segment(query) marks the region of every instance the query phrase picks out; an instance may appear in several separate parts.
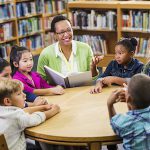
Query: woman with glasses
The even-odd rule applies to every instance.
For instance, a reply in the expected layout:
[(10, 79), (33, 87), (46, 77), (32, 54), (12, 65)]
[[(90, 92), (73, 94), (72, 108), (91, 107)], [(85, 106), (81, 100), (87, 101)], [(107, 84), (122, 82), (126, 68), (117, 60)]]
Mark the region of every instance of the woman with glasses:
[(92, 75), (93, 79), (97, 79), (98, 73), (96, 66), (103, 57), (101, 56), (97, 56), (93, 57), (93, 54), (91, 48), (88, 44), (82, 42), (76, 41), (73, 40), (73, 32), (72, 27), (70, 22), (65, 16), (59, 15), (53, 18), (51, 25), (51, 31), (54, 32), (55, 40), (56, 38), (57, 42), (45, 48), (40, 55), (38, 62), (38, 66), (37, 69), (38, 71), (44, 79), (48, 80), (45, 73), (44, 68), (43, 66), (46, 65), (54, 70), (66, 75), (70, 74), (74, 72), (83, 72), (91, 70)]

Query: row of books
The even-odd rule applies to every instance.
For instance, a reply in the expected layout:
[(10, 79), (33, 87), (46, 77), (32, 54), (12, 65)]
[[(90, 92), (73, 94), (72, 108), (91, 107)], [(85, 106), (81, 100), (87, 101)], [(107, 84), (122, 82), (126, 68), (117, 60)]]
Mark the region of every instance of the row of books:
[(36, 49), (44, 47), (44, 43), (43, 40), (44, 42), (43, 38), (43, 34), (39, 34), (41, 35), (36, 35), (28, 37), (29, 38), (24, 38), (19, 41), (20, 46), (22, 46), (26, 47), (31, 50), (36, 50)]
[(95, 55), (107, 54), (107, 47), (105, 38), (102, 36), (97, 36), (83, 35), (76, 35), (75, 34), (74, 39), (78, 41), (84, 42), (90, 45), (93, 51), (94, 55)]
[(53, 17), (48, 17), (44, 18), (44, 28), (46, 29), (50, 29), (51, 28), (51, 24)]
[(100, 29), (115, 30), (116, 28), (116, 12), (114, 11), (98, 11), (92, 10), (90, 11), (86, 10), (88, 11), (82, 10), (74, 10), (76, 11), (72, 11), (72, 20), (73, 26), (77, 27), (75, 28), (88, 29)]
[(13, 9), (14, 5), (12, 4), (8, 4), (6, 5), (0, 5), (0, 20), (6, 19), (10, 19), (15, 17), (14, 11), (14, 7)]
[(34, 17), (30, 18), (22, 20), (21, 19), (18, 23), (19, 35), (20, 36), (31, 34), (35, 32), (38, 32), (42, 30), (42, 18)]
[(5, 59), (9, 58), (7, 57), (10, 56), (10, 53), (12, 45), (16, 43), (7, 43), (9, 44), (1, 45), (0, 46), (0, 57)]
[(135, 56), (146, 57), (150, 57), (150, 38), (137, 38), (138, 42), (138, 45), (135, 52)]
[(37, 13), (36, 8), (35, 2), (23, 2), (21, 3), (17, 3), (16, 8), (16, 13), (17, 17), (28, 16), (29, 15), (36, 14)]
[(0, 0), (0, 3), (11, 2), (11, 0)]
[(50, 32), (46, 32), (48, 33), (45, 33), (44, 42), (45, 47), (50, 45), (56, 42), (54, 38), (54, 33)]
[(64, 8), (65, 10), (65, 0), (45, 0), (47, 1), (41, 0), (37, 0), (35, 1), (36, 3), (36, 8), (37, 12), (44, 13), (54, 13), (58, 11), (58, 12), (63, 10)]
[(3, 41), (11, 39), (13, 36), (12, 27), (13, 29), (13, 24), (11, 21), (10, 23), (6, 23), (1, 25), (0, 28), (0, 41)]
[(51, 0), (47, 1), (44, 3), (44, 9), (45, 11), (43, 12), (48, 13), (56, 13), (57, 10), (59, 12), (65, 9), (65, 1), (61, 0), (55, 0), (57, 1)]
[(123, 13), (122, 18), (122, 29), (125, 30), (138, 30), (143, 31), (150, 32), (150, 12), (149, 10), (145, 11), (147, 10), (142, 11), (140, 10), (141, 11), (137, 10), (131, 10), (127, 11), (126, 13), (126, 11)]

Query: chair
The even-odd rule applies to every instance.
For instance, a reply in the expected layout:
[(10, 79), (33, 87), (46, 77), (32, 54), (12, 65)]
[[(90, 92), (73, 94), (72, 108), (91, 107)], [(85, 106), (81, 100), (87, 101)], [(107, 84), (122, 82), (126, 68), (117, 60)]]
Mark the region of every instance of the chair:
[(8, 148), (5, 138), (3, 134), (1, 134), (0, 137), (0, 150), (8, 150)]

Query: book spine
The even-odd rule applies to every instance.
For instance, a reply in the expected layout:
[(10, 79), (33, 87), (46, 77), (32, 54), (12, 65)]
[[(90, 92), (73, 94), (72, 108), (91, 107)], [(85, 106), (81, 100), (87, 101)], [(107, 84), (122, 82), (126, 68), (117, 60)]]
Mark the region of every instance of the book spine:
[(70, 84), (67, 76), (64, 80), (65, 80), (66, 87), (64, 88), (70, 88)]

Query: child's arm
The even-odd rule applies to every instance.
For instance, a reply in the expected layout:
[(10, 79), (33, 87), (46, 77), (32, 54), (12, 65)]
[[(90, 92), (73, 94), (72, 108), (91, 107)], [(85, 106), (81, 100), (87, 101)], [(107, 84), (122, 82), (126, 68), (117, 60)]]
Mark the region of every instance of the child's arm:
[(116, 112), (114, 108), (114, 104), (120, 101), (124, 101), (125, 99), (125, 91), (123, 89), (119, 89), (114, 91), (113, 91), (111, 95), (109, 97), (107, 101), (108, 110), (110, 119), (115, 115), (116, 115)]
[(50, 107), (52, 108), (44, 112), (46, 117), (46, 119), (48, 119), (52, 117), (58, 113), (60, 112), (60, 107), (57, 105), (53, 105)]
[(128, 79), (114, 76), (108, 76), (104, 78), (103, 79), (103, 84), (109, 85), (114, 84), (120, 85), (123, 86), (123, 83), (127, 84), (127, 80)]
[(103, 85), (102, 80), (98, 80), (96, 84), (90, 91), (91, 94), (98, 93), (102, 92), (102, 89)]
[(57, 86), (52, 88), (40, 89), (34, 89), (33, 92), (34, 94), (39, 95), (46, 95), (44, 96), (49, 95), (59, 95), (64, 94), (64, 89), (60, 86), (59, 85)]
[[(16, 116), (18, 125), (19, 125), (21, 130), (24, 130), (25, 128), (35, 126), (45, 121), (45, 120), (50, 118), (57, 114), (59, 111), (60, 113), (60, 109), (58, 105), (49, 105), (46, 109), (46, 105), (42, 106), (44, 107), (40, 106), (34, 107), (29, 107), (31, 112), (31, 108), (32, 108), (32, 112), (34, 112), (30, 114), (23, 111), (21, 111), (20, 112), (21, 108), (17, 114), (19, 115)], [(40, 110), (42, 111), (44, 112), (40, 112)]]
[(27, 102), (29, 108), (30, 107), (42, 105), (44, 105), (48, 104), (47, 100), (43, 97), (37, 96), (39, 97), (35, 97), (37, 98), (33, 101), (35, 102)]
[(27, 107), (23, 109), (24, 111), (30, 114), (35, 113), (33, 112), (42, 111), (40, 112), (46, 111), (52, 108), (52, 104), (49, 104), (45, 105), (37, 106), (31, 107)]

